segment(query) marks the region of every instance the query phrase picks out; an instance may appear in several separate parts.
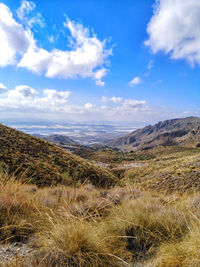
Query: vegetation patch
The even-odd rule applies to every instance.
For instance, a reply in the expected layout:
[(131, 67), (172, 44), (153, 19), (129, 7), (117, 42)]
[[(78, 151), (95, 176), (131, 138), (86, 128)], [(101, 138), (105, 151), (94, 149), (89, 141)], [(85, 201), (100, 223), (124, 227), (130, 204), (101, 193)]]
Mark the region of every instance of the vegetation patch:
[(29, 182), (37, 184), (39, 186), (62, 184), (67, 184), (74, 185), (78, 183), (85, 183), (89, 182), (97, 186), (104, 187), (108, 187), (115, 184), (117, 182), (117, 178), (107, 170), (103, 169), (76, 156), (64, 150), (41, 139), (28, 135), (16, 130), (0, 125), (0, 148), (1, 146), (0, 155), (0, 161), (7, 165), (10, 174), (14, 173), (16, 177), (20, 177), (25, 179)]

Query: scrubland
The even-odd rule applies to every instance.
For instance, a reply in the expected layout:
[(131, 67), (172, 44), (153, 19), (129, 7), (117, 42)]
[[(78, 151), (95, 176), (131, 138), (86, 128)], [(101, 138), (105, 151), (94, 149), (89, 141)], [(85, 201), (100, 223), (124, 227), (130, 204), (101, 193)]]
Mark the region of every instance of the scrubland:
[(31, 253), (25, 256), (18, 256), (9, 261), (0, 260), (2, 266), (10, 267), (39, 266), (45, 267), (62, 266), (133, 266), (137, 263), (144, 264), (140, 266), (171, 267), (200, 266), (200, 195), (199, 191), (200, 177), (200, 149), (169, 149), (161, 149), (151, 152), (157, 155), (155, 159), (148, 160), (143, 166), (136, 168), (130, 168), (125, 171), (120, 181), (115, 186), (108, 188), (100, 188), (90, 183), (78, 184), (73, 186), (59, 185), (40, 188), (36, 185), (28, 184), (14, 175), (8, 174), (4, 167), (0, 174), (0, 239), (3, 247), (14, 242), (22, 242), (31, 248)]

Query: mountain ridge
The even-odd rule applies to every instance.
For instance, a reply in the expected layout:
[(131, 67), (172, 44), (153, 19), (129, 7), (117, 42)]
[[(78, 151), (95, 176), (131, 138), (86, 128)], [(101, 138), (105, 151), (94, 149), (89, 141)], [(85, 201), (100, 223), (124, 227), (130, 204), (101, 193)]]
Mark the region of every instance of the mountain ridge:
[[(188, 142), (185, 140), (181, 141), (180, 137), (181, 138), (186, 135), (196, 127), (200, 127), (200, 118), (196, 117), (188, 117), (184, 118), (178, 118), (169, 120), (161, 121), (156, 124), (147, 126), (143, 128), (137, 130), (123, 137), (106, 142), (106, 145), (119, 148), (119, 149), (128, 151), (132, 150), (134, 151), (150, 149), (159, 146), (185, 145), (183, 144)], [(195, 145), (195, 139), (193, 141), (194, 145)], [(190, 138), (189, 134), (187, 138)]]

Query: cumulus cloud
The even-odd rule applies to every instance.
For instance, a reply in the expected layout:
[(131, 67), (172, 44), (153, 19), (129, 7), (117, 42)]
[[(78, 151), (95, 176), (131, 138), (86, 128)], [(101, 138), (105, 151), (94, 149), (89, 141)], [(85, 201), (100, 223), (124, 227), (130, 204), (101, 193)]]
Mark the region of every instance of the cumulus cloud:
[(1, 43), (0, 50), (0, 67), (4, 67), (8, 65), (12, 65), (16, 64), (18, 55), (23, 55), (31, 44), (32, 36), (30, 32), (31, 31), (28, 31), (24, 30), (23, 26), (16, 22), (13, 18), (12, 14), (10, 10), (6, 5), (2, 4), (0, 4), (0, 45)]
[(19, 85), (21, 86), (17, 86), (16, 85), (15, 90), (10, 90), (9, 92), (9, 96), (7, 97), (24, 98), (33, 98), (37, 96), (38, 94), (36, 90), (26, 85)]
[[(30, 29), (30, 25), (25, 29), (22, 25), (15, 21), (9, 8), (5, 4), (0, 4), (0, 41), (1, 45), (0, 56), (0, 66), (3, 67), (10, 65), (16, 65), (20, 68), (25, 68), (40, 75), (44, 75), (51, 78), (60, 77), (65, 79), (81, 77), (84, 78), (89, 77), (95, 80), (95, 84), (102, 86), (106, 83), (101, 79), (106, 75), (107, 71), (106, 66), (108, 62), (108, 58), (112, 53), (112, 49), (106, 49), (106, 40), (100, 41), (94, 33), (91, 34), (90, 31), (81, 24), (67, 19), (64, 24), (64, 27), (70, 31), (71, 35), (71, 50), (64, 50), (54, 49), (50, 51), (38, 46), (37, 42), (34, 38), (34, 34)], [(28, 13), (35, 8), (34, 2), (23, 1), (21, 6), (18, 11), (18, 15), (23, 21)]]
[(145, 41), (145, 45), (150, 47), (155, 54), (159, 51), (163, 51), (167, 54), (170, 54), (171, 58), (176, 59), (186, 59), (192, 66), (196, 63), (200, 64), (200, 0), (160, 0), (156, 1), (154, 14), (149, 23), (147, 29), (149, 36), (149, 40)]
[(132, 79), (129, 83), (130, 86), (134, 87), (135, 86), (143, 83), (143, 81), (140, 77), (136, 77)]
[(78, 24), (68, 19), (64, 26), (69, 29), (74, 40), (73, 45), (73, 49), (70, 51), (63, 51), (55, 49), (50, 52), (44, 49), (37, 46), (35, 42), (32, 42), (32, 44), (28, 49), (19, 63), (17, 67), (22, 67), (27, 68), (32, 71), (39, 74), (44, 73), (46, 77), (55, 78), (53, 77), (70, 78), (75, 78), (79, 76), (84, 77), (90, 77), (95, 80), (97, 85), (103, 86), (104, 82), (100, 79), (106, 75), (106, 70), (103, 66), (109, 55), (113, 52), (105, 49), (105, 39), (102, 43), (94, 34), (90, 38), (88, 29), (83, 27), (81, 24)]
[(0, 102), (0, 109), (8, 109), (6, 110), (20, 109), (18, 110), (25, 109), (31, 111), (35, 110), (48, 111), (48, 110), (55, 111), (61, 110), (63, 109), (63, 105), (66, 105), (69, 97), (71, 93), (70, 91), (63, 91), (59, 92), (53, 89), (45, 89), (42, 91), (42, 95), (38, 95), (40, 94), (34, 89), (27, 85), (20, 85), (12, 89), (6, 91), (5, 94), (1, 95)]

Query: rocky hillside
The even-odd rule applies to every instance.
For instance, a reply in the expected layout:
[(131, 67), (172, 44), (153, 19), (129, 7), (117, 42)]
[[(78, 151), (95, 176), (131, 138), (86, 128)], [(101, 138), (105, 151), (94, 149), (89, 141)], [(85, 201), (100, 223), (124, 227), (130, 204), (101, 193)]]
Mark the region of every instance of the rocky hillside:
[(176, 140), (178, 144), (186, 146), (195, 145), (199, 147), (200, 147), (200, 126), (198, 126), (193, 129), (187, 134), (181, 137), (176, 139)]
[(200, 118), (196, 117), (186, 117), (188, 118), (174, 119), (168, 120), (160, 122), (152, 126), (150, 125), (132, 132), (132, 133), (120, 138), (112, 140), (106, 143), (107, 145), (129, 151), (133, 150), (135, 151), (148, 149), (160, 146), (183, 145), (189, 143), (195, 146), (199, 141), (199, 136)]
[(100, 168), (52, 144), (39, 138), (32, 136), (0, 124), (0, 160), (1, 168), (4, 169), (10, 173), (16, 175), (22, 179), (29, 177), (29, 182), (34, 183), (40, 186), (47, 185), (54, 185), (59, 183), (66, 184), (74, 184), (78, 182), (82, 182), (86, 183), (87, 181), (98, 186), (108, 186), (116, 182), (116, 178), (108, 171)]

